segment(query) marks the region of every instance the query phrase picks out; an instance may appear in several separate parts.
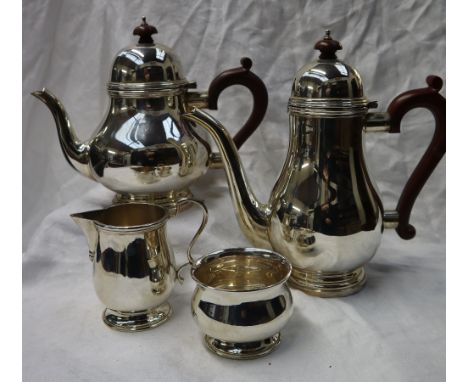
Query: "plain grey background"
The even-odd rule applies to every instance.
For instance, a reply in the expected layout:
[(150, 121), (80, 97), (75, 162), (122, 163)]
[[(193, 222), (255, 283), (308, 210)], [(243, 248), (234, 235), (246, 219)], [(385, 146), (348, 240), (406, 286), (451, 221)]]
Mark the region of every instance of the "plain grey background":
[[(382, 112), (396, 95), (411, 88), (424, 87), (427, 74), (445, 75), (445, 3), (441, 1), (232, 1), (120, 1), (24, 0), (23, 7), (23, 375), (25, 380), (118, 380), (163, 378), (174, 380), (258, 380), (313, 379), (336, 381), (340, 380), (439, 381), (445, 374), (445, 158), (439, 165), (416, 202), (411, 219), (419, 233), (410, 243), (400, 240), (393, 231), (386, 232), (377, 255), (368, 266), (369, 284), (357, 295), (343, 299), (315, 299), (294, 290), (296, 309), (290, 323), (284, 330), (280, 349), (265, 359), (239, 364), (212, 357), (202, 347), (200, 334), (190, 318), (189, 304), (192, 280), (175, 289), (171, 300), (175, 313), (172, 320), (156, 330), (132, 336), (107, 330), (99, 320), (102, 307), (93, 290), (85, 240), (68, 214), (109, 204), (113, 194), (74, 171), (63, 158), (52, 117), (46, 107), (29, 94), (45, 86), (62, 99), (80, 138), (90, 138), (103, 116), (107, 105), (106, 83), (115, 53), (136, 41), (131, 32), (143, 15), (160, 30), (155, 39), (177, 51), (188, 79), (197, 81), (200, 91), (207, 88), (212, 78), (221, 71), (238, 65), (242, 56), (253, 58), (253, 71), (263, 79), (269, 91), (269, 107), (262, 125), (240, 151), (252, 186), (261, 201), (266, 201), (284, 161), (289, 137), (287, 103), (294, 74), (304, 64), (318, 57), (313, 47), (328, 27), (343, 46), (338, 57), (360, 70), (367, 98), (378, 101)], [(401, 135), (375, 134), (365, 136), (368, 165), (381, 191), (386, 209), (394, 208), (403, 185), (433, 136), (433, 122), (430, 113), (419, 109), (407, 115)], [(205, 199), (210, 211), (210, 225), (197, 246), (200, 254), (228, 247), (248, 245), (237, 226), (222, 171), (212, 171), (193, 186), (195, 196)], [(222, 94), (220, 110), (214, 114), (233, 132), (242, 124), (252, 104), (247, 90), (233, 87)], [(179, 262), (189, 236), (200, 218), (195, 211), (188, 211), (184, 219), (170, 221), (169, 230)]]

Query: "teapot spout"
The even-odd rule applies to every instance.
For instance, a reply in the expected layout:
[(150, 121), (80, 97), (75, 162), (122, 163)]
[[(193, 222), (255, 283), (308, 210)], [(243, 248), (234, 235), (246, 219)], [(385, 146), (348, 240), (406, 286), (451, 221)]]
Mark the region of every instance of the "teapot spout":
[(234, 142), (225, 128), (222, 124), (206, 113), (198, 109), (194, 108), (192, 112), (184, 114), (183, 118), (195, 123), (208, 131), (218, 146), (226, 174), (231, 197), (234, 207), (239, 225), (246, 237), (256, 246), (263, 248), (271, 248), (270, 240), (268, 238), (268, 223), (271, 212), (268, 206), (259, 202), (252, 191), (248, 183), (244, 169), (241, 162)]
[(93, 262), (97, 246), (99, 235), (97, 228), (94, 221), (92, 212), (86, 212), (84, 213), (76, 213), (69, 216), (74, 220), (74, 221), (82, 230), (87, 240), (89, 249), (89, 258)]
[(69, 164), (76, 170), (86, 176), (92, 178), (88, 164), (89, 162), (89, 144), (79, 142), (77, 138), (68, 116), (62, 104), (51, 92), (44, 88), (40, 91), (36, 91), (31, 94), (43, 102), (48, 107), (52, 114), (55, 121), (62, 150)]

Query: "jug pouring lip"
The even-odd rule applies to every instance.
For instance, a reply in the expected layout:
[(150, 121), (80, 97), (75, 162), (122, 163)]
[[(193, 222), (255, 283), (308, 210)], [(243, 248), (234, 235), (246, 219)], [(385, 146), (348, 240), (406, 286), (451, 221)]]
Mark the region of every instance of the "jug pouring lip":
[(132, 232), (145, 231), (165, 224), (171, 215), (166, 208), (155, 204), (138, 202), (139, 203), (126, 203), (113, 205), (106, 208), (81, 212), (70, 215), (73, 218), (91, 221), (102, 230), (116, 232)]

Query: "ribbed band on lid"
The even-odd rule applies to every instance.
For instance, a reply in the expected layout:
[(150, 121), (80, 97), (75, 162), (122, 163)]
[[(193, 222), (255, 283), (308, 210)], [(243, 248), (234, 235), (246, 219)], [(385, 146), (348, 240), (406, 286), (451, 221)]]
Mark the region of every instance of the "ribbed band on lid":
[(108, 91), (111, 96), (120, 97), (139, 98), (168, 95), (181, 93), (188, 87), (194, 87), (196, 83), (187, 81), (182, 73), (180, 61), (173, 51), (169, 48), (161, 44), (154, 42), (151, 36), (157, 32), (156, 28), (146, 22), (146, 18), (143, 18), (143, 22), (133, 30), (133, 34), (139, 36), (138, 44), (121, 50), (116, 56), (112, 67), (111, 76), (108, 86)]
[(289, 105), (289, 111), (294, 114), (325, 117), (353, 116), (367, 113), (368, 102), (364, 95), (362, 81), (360, 76), (356, 69), (337, 59), (336, 52), (342, 48), (341, 44), (332, 38), (328, 30), (325, 37), (314, 45), (321, 53), (318, 60), (303, 66), (297, 73), (293, 83)]
[(306, 99), (299, 97), (290, 97), (288, 105), (288, 111), (292, 114), (314, 117), (351, 117), (366, 114), (368, 110), (368, 100), (364, 98), (354, 99), (340, 99), (336, 98), (332, 99)]

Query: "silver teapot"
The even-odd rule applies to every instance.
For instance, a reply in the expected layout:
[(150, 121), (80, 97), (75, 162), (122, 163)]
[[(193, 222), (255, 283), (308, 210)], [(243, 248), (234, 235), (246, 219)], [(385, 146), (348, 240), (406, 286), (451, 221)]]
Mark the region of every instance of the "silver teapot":
[(48, 106), (56, 122), (61, 147), (68, 162), (76, 170), (117, 193), (116, 202), (134, 201), (155, 202), (166, 207), (174, 207), (179, 200), (183, 200), (190, 196), (189, 185), (205, 173), (208, 168), (219, 168), (223, 165), (218, 154), (212, 152), (205, 131), (181, 116), (193, 107), (216, 109), (219, 95), (226, 88), (232, 85), (242, 85), (248, 88), (253, 96), (254, 106), (250, 117), (235, 137), (236, 146), (239, 148), (262, 121), (268, 104), (268, 95), (264, 83), (250, 69), (252, 62), (247, 57), (241, 60), (242, 67), (224, 71), (213, 80), (207, 92), (190, 91), (197, 83), (188, 81), (183, 75), (179, 60), (170, 48), (154, 42), (151, 36), (157, 32), (156, 28), (148, 24), (144, 17), (142, 24), (134, 29), (133, 33), (140, 36), (138, 43), (119, 52), (115, 58), (107, 87), (110, 98), (110, 104), (108, 112), (92, 138), (86, 141), (78, 141), (69, 118), (61, 102), (47, 89), (31, 93)]
[[(360, 291), (366, 280), (364, 265), (370, 261), (379, 246), (384, 228), (394, 228), (402, 239), (411, 239), (416, 233), (409, 221), (411, 210), (417, 196), (437, 164), (445, 153), (445, 98), (438, 93), (443, 83), (439, 77), (427, 76), (428, 87), (402, 93), (393, 100), (385, 113), (372, 113), (367, 110), (377, 106), (376, 102), (370, 102), (364, 96), (361, 76), (354, 68), (337, 59), (335, 52), (342, 48), (340, 43), (332, 39), (328, 30), (326, 36), (314, 46), (321, 52), (318, 60), (305, 66), (296, 73), (289, 102), (290, 139), (287, 158), (267, 204), (260, 203), (250, 189), (234, 143), (224, 127), (206, 113), (196, 108), (184, 118), (203, 127), (212, 135), (222, 154), (231, 195), (240, 227), (248, 239), (257, 247), (270, 248), (286, 257), (294, 266), (289, 284), (310, 294), (323, 297), (344, 296)], [(375, 131), (399, 133), (402, 117), (410, 110), (418, 107), (428, 108), (434, 116), (436, 124), (434, 136), (428, 148), (405, 186), (395, 210), (385, 211), (366, 166), (362, 141), (363, 132)]]

